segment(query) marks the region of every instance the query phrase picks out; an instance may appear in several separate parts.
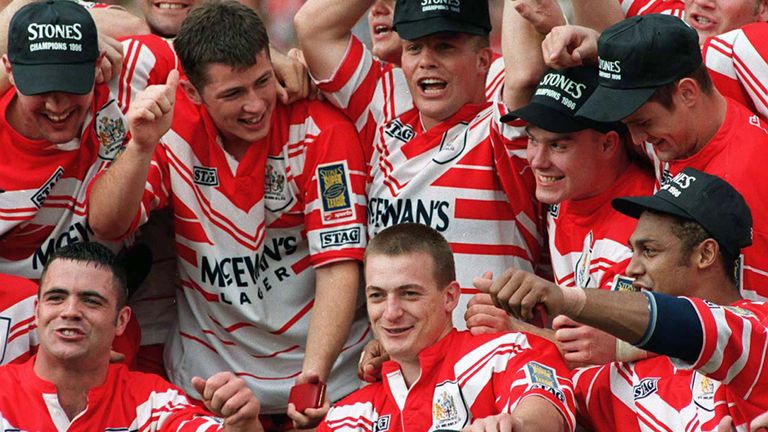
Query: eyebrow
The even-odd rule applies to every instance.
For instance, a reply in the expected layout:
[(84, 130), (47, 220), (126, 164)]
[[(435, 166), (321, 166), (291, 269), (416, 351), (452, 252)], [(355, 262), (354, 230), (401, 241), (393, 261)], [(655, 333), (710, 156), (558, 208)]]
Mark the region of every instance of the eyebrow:
[[(78, 298), (89, 298), (94, 297), (99, 299), (108, 304), (109, 300), (97, 291), (89, 290), (80, 292), (76, 294)], [(46, 291), (41, 296), (45, 297), (52, 294), (60, 294), (71, 295), (72, 293), (68, 290), (64, 288), (52, 288)]]

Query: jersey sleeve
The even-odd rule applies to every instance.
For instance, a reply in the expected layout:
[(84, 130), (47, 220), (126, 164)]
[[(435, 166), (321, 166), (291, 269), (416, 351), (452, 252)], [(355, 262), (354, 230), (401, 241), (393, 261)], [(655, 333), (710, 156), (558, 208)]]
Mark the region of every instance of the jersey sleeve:
[(24, 362), (32, 356), (37, 345), (37, 335), (35, 329), (35, 305), (37, 297), (37, 284), (25, 278), (0, 274), (0, 292), (4, 293), (0, 297), (0, 365)]
[(497, 403), (500, 412), (512, 412), (524, 398), (531, 396), (542, 397), (554, 405), (562, 415), (570, 431), (575, 427), (575, 411), (574, 394), (570, 371), (565, 364), (559, 352), (554, 344), (536, 336), (526, 335), (530, 347), (510, 357), (504, 373), (495, 375), (493, 384), (494, 388), (494, 393), (498, 396)]
[(121, 40), (124, 56), (121, 71), (109, 83), (111, 93), (117, 97), (117, 101), (124, 113), (128, 111), (131, 102), (150, 85), (164, 84), (170, 71), (178, 68), (178, 60), (170, 42), (155, 35), (132, 36)]
[(752, 23), (735, 30), (707, 39), (702, 48), (703, 59), (715, 86), (721, 93), (741, 103), (764, 118), (768, 118), (768, 42), (768, 25), (764, 23)]
[(700, 354), (693, 364), (674, 358), (670, 358), (676, 366), (683, 369), (694, 369), (711, 378), (723, 382), (730, 390), (740, 397), (746, 399), (755, 392), (765, 392), (768, 388), (768, 366), (766, 360), (768, 345), (768, 308), (764, 303), (742, 302), (735, 306), (720, 306), (698, 298), (685, 298), (693, 305), (699, 318), (703, 334), (703, 344)]
[[(341, 260), (353, 259), (362, 261), (363, 252), (366, 244), (366, 185), (367, 177), (363, 155), (357, 132), (349, 121), (330, 107), (319, 112), (325, 124), (320, 126), (308, 147), (306, 163), (302, 179), (305, 208), (305, 226), (310, 252), (310, 261), (313, 266), (319, 266)], [(316, 123), (321, 122), (321, 117), (317, 116)]]
[(496, 120), (491, 123), (491, 131), (490, 136), (497, 176), (507, 197), (508, 201), (515, 211), (515, 222), (519, 231), (524, 238), (528, 256), (524, 258), (534, 264), (539, 262), (544, 246), (544, 239), (542, 233), (546, 231), (546, 221), (542, 207), (535, 198), (535, 179), (527, 161), (526, 150), (528, 139), (524, 131), (525, 122), (519, 121), (504, 123), (499, 120), (506, 110), (502, 103), (495, 103), (494, 115)]
[(684, 2), (681, 0), (619, 0), (623, 12), (626, 18), (642, 15), (655, 14), (663, 14), (675, 16), (682, 19), (684, 15)]
[[(222, 420), (213, 416), (203, 409), (191, 403), (183, 391), (157, 377), (151, 387), (153, 391), (149, 395), (148, 399), (136, 407), (136, 415), (135, 426), (137, 430), (155, 430), (159, 432), (167, 432), (176, 431), (180, 432), (217, 431), (223, 430)], [(144, 373), (145, 377), (150, 375)]]

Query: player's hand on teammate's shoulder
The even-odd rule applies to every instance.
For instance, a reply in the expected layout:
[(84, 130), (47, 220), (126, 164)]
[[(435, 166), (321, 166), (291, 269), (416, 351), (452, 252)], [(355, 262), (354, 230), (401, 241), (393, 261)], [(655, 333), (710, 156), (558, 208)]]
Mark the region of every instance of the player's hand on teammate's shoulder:
[(316, 99), (318, 92), (317, 88), (312, 81), (301, 51), (295, 48), (284, 54), (270, 47), (270, 54), (276, 79), (278, 84), (277, 89), (279, 98), (282, 103), (287, 104), (304, 99)]
[(542, 52), (545, 63), (550, 67), (558, 70), (583, 65), (596, 65), (597, 61), (597, 44), (600, 34), (596, 31), (592, 29), (584, 27), (572, 25), (554, 27), (547, 35), (542, 44)]
[(129, 127), (132, 137), (132, 141), (142, 152), (151, 153), (160, 139), (170, 128), (172, 120), (175, 97), (179, 81), (179, 74), (176, 69), (169, 73), (166, 83), (147, 87), (143, 92), (136, 96), (129, 109), (127, 116)]
[(98, 39), (99, 43), (99, 49), (101, 56), (97, 62), (97, 66), (95, 80), (96, 83), (107, 83), (115, 76), (120, 74), (122, 68), (123, 56), (123, 51), (122, 44), (115, 39), (105, 34), (99, 33)]
[(219, 372), (206, 380), (199, 377), (192, 378), (192, 384), (199, 394), (207, 409), (217, 416), (224, 418), (224, 431), (263, 432), (264, 430), (258, 418), (260, 411), (260, 403), (242, 379), (231, 372)]
[(522, 422), (511, 414), (499, 414), (475, 420), (470, 426), (463, 429), (462, 432), (510, 432), (521, 431), (523, 430), (523, 426)]
[(389, 355), (378, 340), (374, 339), (366, 344), (362, 353), (358, 366), (358, 377), (365, 382), (372, 383), (382, 380), (381, 374), (382, 364), (389, 359)]

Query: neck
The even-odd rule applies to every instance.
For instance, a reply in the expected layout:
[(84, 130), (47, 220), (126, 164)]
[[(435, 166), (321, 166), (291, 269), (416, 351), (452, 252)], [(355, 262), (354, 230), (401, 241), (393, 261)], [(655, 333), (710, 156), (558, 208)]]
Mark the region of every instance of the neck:
[(696, 144), (691, 153), (685, 157), (689, 157), (703, 149), (713, 138), (724, 122), (727, 110), (727, 104), (726, 100), (718, 91), (713, 89), (713, 94), (709, 95), (703, 94), (706, 103), (698, 104), (698, 112), (695, 112), (695, 118), (699, 119), (706, 118), (711, 119), (706, 122), (696, 122), (696, 129), (697, 136), (694, 137)]
[(222, 142), (222, 146), (226, 152), (236, 159), (239, 163), (243, 159), (246, 153), (250, 147), (251, 143), (247, 143), (241, 140), (235, 139), (227, 139), (222, 136), (221, 140)]
[(742, 299), (738, 289), (732, 281), (721, 271), (713, 271), (712, 274), (706, 275), (703, 280), (697, 282), (698, 289), (695, 296), (699, 297), (719, 305), (729, 305), (737, 301)]
[(626, 151), (620, 151), (617, 157), (610, 160), (601, 167), (600, 174), (593, 181), (590, 188), (591, 195), (573, 199), (575, 201), (591, 198), (602, 194), (610, 189), (626, 171), (631, 163)]
[(35, 360), (34, 367), (35, 374), (42, 379), (52, 383), (56, 386), (59, 403), (64, 410), (70, 420), (86, 409), (88, 392), (93, 388), (103, 384), (106, 378), (109, 362), (107, 358), (96, 366), (79, 363), (75, 360), (68, 364), (51, 358), (41, 349)]

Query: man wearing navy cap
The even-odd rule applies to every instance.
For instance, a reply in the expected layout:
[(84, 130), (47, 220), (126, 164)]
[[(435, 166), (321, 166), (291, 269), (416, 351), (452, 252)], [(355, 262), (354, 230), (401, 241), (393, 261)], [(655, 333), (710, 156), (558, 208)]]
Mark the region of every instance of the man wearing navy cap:
[(768, 370), (765, 366), (768, 335), (764, 323), (768, 316), (766, 305), (741, 299), (735, 280), (735, 257), (752, 242), (752, 218), (744, 197), (723, 179), (691, 168), (685, 168), (652, 196), (618, 198), (612, 202), (615, 209), (639, 221), (629, 240), (633, 253), (627, 272), (640, 292), (611, 292), (560, 287), (526, 272), (509, 272), (495, 282), (489, 291), (495, 302), (516, 316), (527, 317), (535, 305), (541, 304), (551, 313), (563, 313), (575, 320), (604, 330), (639, 347), (663, 356), (629, 363), (616, 363), (580, 370), (574, 376), (580, 413), (596, 431), (640, 430), (649, 424), (664, 425), (663, 430), (713, 430), (725, 416), (731, 416), (738, 430), (747, 429), (750, 420), (768, 409)]
[[(510, 113), (505, 119), (521, 118), (527, 122), (526, 131), (528, 135), (527, 158), (536, 179), (536, 198), (550, 207), (547, 216), (549, 245), (555, 281), (561, 286), (620, 290), (631, 289), (631, 281), (624, 274), (632, 254), (625, 242), (634, 228), (636, 221), (610, 208), (611, 199), (619, 196), (648, 194), (653, 192), (654, 180), (652, 175), (630, 160), (626, 147), (626, 130), (620, 122), (595, 122), (574, 115), (597, 87), (597, 70), (589, 67), (576, 67), (561, 71), (551, 70), (546, 71), (528, 104)], [(572, 365), (600, 364), (616, 359), (616, 338), (577, 323), (564, 316), (558, 316), (553, 320), (554, 337), (558, 342), (564, 357)], [(513, 327), (520, 325), (493, 306), (486, 294), (479, 294), (470, 304), (467, 314), (467, 324), (474, 332), (503, 330), (494, 323), (506, 322)], [(490, 284), (490, 280), (477, 282)]]
[(621, 121), (626, 124), (636, 144), (644, 144), (654, 163), (658, 182), (663, 185), (687, 166), (724, 178), (744, 196), (752, 211), (754, 222), (754, 244), (743, 251), (743, 260), (738, 267), (740, 287), (745, 298), (768, 300), (768, 211), (763, 203), (768, 191), (768, 182), (754, 180), (763, 177), (767, 161), (768, 129), (761, 119), (736, 102), (724, 97), (713, 87), (701, 57), (696, 32), (677, 18), (660, 15), (648, 15), (625, 20), (609, 28), (600, 36), (597, 47), (600, 86), (577, 114), (598, 121)]

